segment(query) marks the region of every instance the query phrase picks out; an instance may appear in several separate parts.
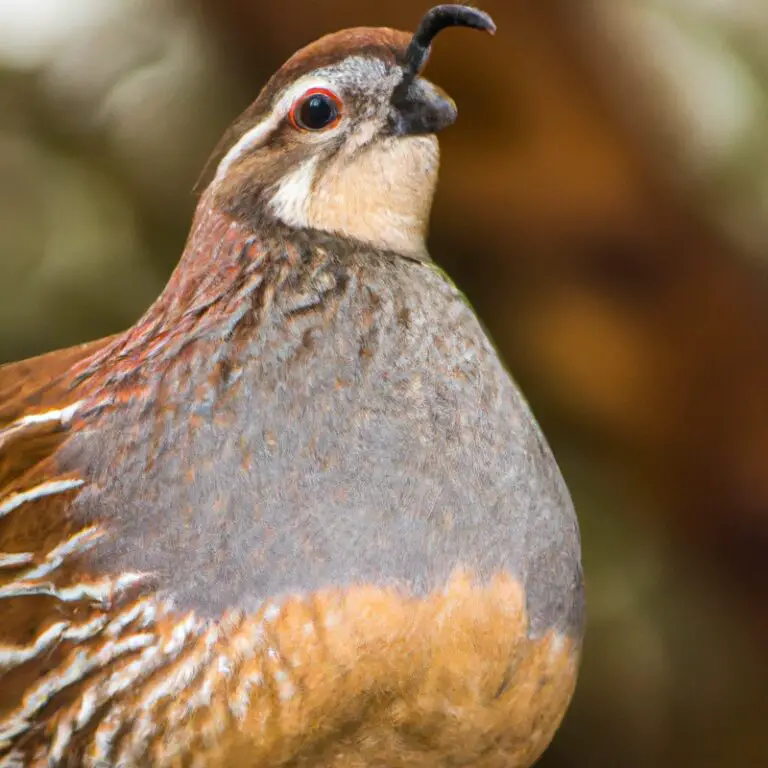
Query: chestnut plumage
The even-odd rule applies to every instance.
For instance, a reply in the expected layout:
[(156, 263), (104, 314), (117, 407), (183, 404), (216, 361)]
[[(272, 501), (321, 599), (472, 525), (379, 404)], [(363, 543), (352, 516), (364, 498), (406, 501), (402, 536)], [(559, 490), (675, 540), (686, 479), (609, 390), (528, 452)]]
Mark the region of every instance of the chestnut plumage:
[(426, 231), (439, 163), (436, 133), (454, 120), (451, 98), (420, 75), (428, 48), (438, 31), (453, 24), (492, 30), (488, 16), (463, 6), (442, 6), (428, 13), (414, 36), (388, 29), (351, 29), (320, 39), (288, 60), (225, 136), (215, 154), (178, 267), (159, 298), (130, 329), (109, 338), (0, 368), (0, 764), (34, 766), (202, 765), (211, 766), (531, 766), (552, 738), (575, 686), (584, 620), (579, 531), (569, 494), (543, 435), (474, 313), (426, 252)]

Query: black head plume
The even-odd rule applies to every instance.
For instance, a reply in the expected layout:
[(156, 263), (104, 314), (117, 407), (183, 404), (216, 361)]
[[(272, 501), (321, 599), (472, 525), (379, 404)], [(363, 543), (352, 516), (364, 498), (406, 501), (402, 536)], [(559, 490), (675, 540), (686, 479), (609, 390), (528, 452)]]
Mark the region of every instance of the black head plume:
[(490, 16), (485, 12), (465, 5), (448, 4), (437, 6), (428, 11), (419, 25), (406, 51), (406, 63), (408, 74), (412, 77), (416, 76), (423, 68), (429, 55), (430, 47), (433, 40), (439, 32), (448, 27), (459, 26), (476, 29), (494, 34), (496, 30), (496, 26)]

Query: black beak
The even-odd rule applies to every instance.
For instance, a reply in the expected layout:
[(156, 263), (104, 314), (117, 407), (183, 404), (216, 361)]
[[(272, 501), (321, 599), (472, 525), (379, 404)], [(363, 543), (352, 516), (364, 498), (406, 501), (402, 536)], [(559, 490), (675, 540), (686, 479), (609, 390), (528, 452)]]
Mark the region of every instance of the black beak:
[(394, 92), (391, 103), (393, 109), (392, 116), (392, 127), (394, 135), (419, 135), (437, 133), (453, 124), (457, 117), (457, 108), (452, 99), (440, 89), (425, 80), (419, 78), (410, 81), (405, 88), (398, 87)]
[(392, 130), (395, 135), (415, 135), (436, 133), (453, 124), (457, 117), (457, 109), (452, 99), (440, 89), (418, 76), (423, 69), (429, 56), (432, 41), (441, 30), (453, 26), (462, 26), (494, 33), (496, 28), (490, 16), (479, 10), (463, 5), (440, 5), (430, 10), (422, 20), (405, 54), (404, 73), (403, 79), (392, 94)]

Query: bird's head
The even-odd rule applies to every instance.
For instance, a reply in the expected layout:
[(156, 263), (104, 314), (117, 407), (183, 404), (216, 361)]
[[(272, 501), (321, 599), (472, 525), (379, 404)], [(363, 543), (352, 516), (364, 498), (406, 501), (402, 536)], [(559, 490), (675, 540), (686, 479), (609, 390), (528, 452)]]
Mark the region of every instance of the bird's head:
[(457, 113), (453, 100), (421, 75), (434, 37), (447, 26), (464, 26), (492, 32), (496, 29), (488, 14), (464, 5), (441, 5), (428, 12), (413, 35), (385, 28), (356, 28), (326, 36), (295, 53), (269, 81), (253, 104), (238, 118), (222, 140), (210, 166), (214, 174), (209, 189), (213, 204), (237, 217), (258, 222), (270, 217), (292, 227), (334, 233), (378, 247), (417, 257), (422, 256), (439, 163), (438, 143), (435, 134), (455, 122)]

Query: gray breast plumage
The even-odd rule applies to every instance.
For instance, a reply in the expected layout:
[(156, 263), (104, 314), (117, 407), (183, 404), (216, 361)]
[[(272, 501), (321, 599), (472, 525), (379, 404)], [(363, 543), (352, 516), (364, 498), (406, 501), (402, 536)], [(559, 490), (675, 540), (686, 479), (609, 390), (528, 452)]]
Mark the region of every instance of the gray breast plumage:
[(571, 501), (556, 464), (530, 412), (473, 313), (456, 289), (431, 265), (363, 251), (337, 253), (330, 247), (293, 269), (266, 271), (230, 314), (238, 320), (196, 337), (154, 381), (149, 397), (104, 412), (96, 429), (83, 429), (63, 447), (59, 462), (83, 472), (91, 481), (75, 502), (71, 513), (85, 521), (98, 518), (112, 533), (89, 555), (95, 569), (150, 572), (177, 607), (216, 617), (236, 604), (251, 611), (260, 600), (280, 594), (355, 583), (399, 584), (421, 595), (443, 583), (458, 566), (484, 576), (508, 570), (525, 585), (532, 633), (554, 627), (578, 636), (582, 617), (579, 536)]

